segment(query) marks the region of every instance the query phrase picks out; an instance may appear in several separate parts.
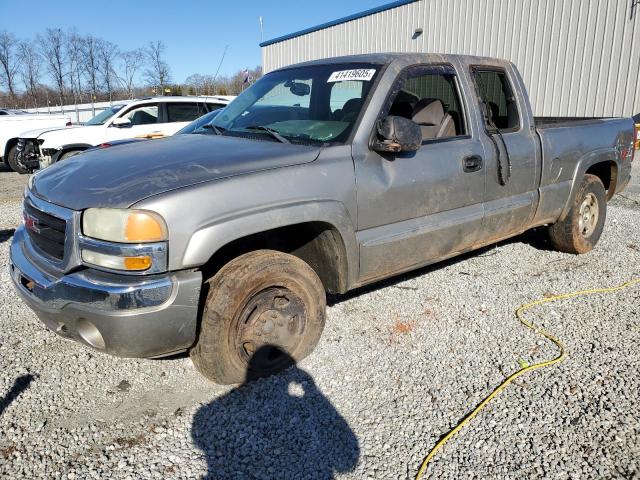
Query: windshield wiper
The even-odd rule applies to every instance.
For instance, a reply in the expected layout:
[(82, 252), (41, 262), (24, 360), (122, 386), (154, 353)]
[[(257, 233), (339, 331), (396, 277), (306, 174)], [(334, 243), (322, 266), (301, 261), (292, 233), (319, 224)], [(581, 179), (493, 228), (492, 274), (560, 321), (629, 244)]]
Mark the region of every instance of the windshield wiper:
[(291, 142), (290, 141), (275, 130), (269, 127), (260, 125), (257, 125), (253, 126), (248, 126), (243, 128), (247, 129), (251, 129), (260, 130), (268, 133), (274, 138), (280, 142), (283, 143), (290, 144)]
[(216, 135), (222, 135), (224, 131), (226, 131), (227, 130), (222, 127), (218, 127), (210, 123), (206, 124), (199, 128), (205, 129), (209, 129), (213, 131)]

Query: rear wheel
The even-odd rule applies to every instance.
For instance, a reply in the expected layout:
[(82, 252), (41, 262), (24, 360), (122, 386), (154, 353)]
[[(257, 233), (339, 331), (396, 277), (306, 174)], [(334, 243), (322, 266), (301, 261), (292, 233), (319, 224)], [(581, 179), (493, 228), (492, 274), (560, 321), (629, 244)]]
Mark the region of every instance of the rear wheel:
[(7, 157), (7, 162), (11, 169), (16, 172), (21, 174), (25, 174), (29, 173), (29, 169), (24, 165), (22, 163), (18, 154), (17, 145), (13, 145), (9, 150)]
[(559, 251), (578, 254), (587, 253), (595, 247), (602, 233), (606, 217), (606, 192), (601, 180), (596, 176), (588, 174), (584, 178), (579, 187), (570, 210), (564, 219), (555, 223), (549, 227), (549, 235), (553, 246)]
[(326, 296), (322, 283), (312, 268), (302, 260), (291, 255), (269, 250), (260, 250), (240, 256), (228, 263), (208, 282), (209, 289), (203, 312), (199, 337), (190, 354), (196, 368), (207, 378), (217, 383), (228, 384), (237, 383), (273, 374), (306, 357), (314, 349), (320, 338), (325, 323)]

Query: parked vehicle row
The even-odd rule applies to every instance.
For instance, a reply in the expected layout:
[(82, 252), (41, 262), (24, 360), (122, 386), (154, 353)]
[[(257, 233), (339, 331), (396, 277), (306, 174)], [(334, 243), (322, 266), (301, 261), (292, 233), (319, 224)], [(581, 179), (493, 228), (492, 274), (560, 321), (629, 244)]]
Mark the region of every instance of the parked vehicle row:
[[(225, 109), (219, 108), (204, 115), (195, 120), (176, 132), (174, 135), (178, 135), (196, 133), (203, 133), (215, 117)], [(143, 137), (131, 138), (119, 140), (115, 140), (102, 143), (94, 147), (88, 149), (85, 151), (90, 151), (96, 149), (100, 149), (109, 148), (115, 146), (125, 145), (130, 143), (134, 143), (162, 137), (149, 136), (147, 137)]]
[(69, 158), (85, 150), (103, 143), (128, 138), (154, 138), (171, 135), (202, 115), (225, 106), (230, 102), (229, 97), (150, 97), (119, 103), (101, 112), (85, 124), (68, 128), (41, 128), (23, 132), (16, 144), (15, 171), (22, 173), (28, 173), (38, 169), (42, 169), (58, 161)]
[[(10, 255), (11, 277), (22, 298), (51, 330), (103, 352), (130, 357), (158, 357), (188, 350), (198, 371), (214, 382), (231, 383), (271, 374), (308, 355), (319, 341), (325, 322), (326, 292), (341, 293), (517, 235), (533, 227), (546, 226), (553, 247), (562, 252), (585, 253), (594, 248), (605, 226), (607, 201), (628, 184), (634, 153), (634, 122), (628, 118), (544, 123), (534, 118), (522, 78), (511, 62), (470, 56), (413, 54), (371, 54), (314, 61), (267, 73), (196, 133), (94, 150), (56, 164), (32, 176), (24, 200), (24, 223), (14, 234)], [(34, 154), (45, 163), (60, 153), (73, 134), (60, 139), (43, 134)], [(122, 109), (131, 124), (131, 107), (120, 107), (104, 129), (117, 131)], [(141, 102), (138, 111), (154, 116)]]

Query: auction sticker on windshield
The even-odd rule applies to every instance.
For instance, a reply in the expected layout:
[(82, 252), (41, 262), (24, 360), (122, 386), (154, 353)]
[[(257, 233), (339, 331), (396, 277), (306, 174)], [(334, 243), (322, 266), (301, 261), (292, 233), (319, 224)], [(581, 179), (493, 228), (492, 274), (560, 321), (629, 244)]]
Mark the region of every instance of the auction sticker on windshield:
[(370, 81), (373, 77), (376, 71), (375, 69), (353, 69), (351, 70), (346, 70), (333, 72), (328, 79), (327, 82), (328, 83), (343, 81)]

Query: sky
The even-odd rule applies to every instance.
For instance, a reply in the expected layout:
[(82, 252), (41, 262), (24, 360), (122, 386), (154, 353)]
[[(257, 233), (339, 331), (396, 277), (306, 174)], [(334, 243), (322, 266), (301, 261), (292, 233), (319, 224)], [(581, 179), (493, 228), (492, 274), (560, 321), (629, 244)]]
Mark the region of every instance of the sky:
[(34, 38), (47, 28), (76, 29), (79, 34), (89, 34), (109, 40), (124, 50), (145, 46), (149, 41), (162, 40), (167, 48), (165, 57), (171, 69), (173, 82), (181, 82), (192, 73), (214, 74), (225, 50), (225, 45), (229, 46), (220, 70), (221, 75), (231, 74), (245, 68), (253, 68), (261, 64), (259, 16), (263, 17), (263, 39), (267, 40), (388, 3), (391, 0), (324, 0), (320, 1), (296, 0), (266, 0), (214, 1), (190, 0), (165, 2), (158, 0), (112, 0), (108, 1), (76, 0), (0, 0), (0, 30), (8, 30), (21, 39)]

